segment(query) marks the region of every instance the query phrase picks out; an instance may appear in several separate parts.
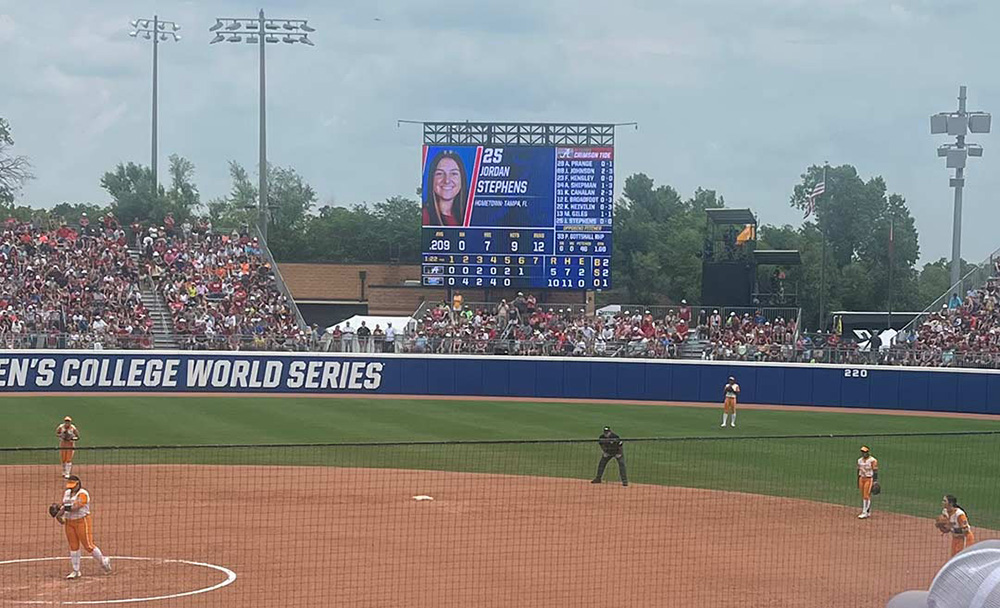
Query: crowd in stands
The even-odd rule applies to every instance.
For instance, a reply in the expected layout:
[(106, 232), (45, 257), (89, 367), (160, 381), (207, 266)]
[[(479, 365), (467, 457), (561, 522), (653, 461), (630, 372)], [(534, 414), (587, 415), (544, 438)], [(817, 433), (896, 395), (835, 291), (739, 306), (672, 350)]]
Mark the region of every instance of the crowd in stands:
[[(92, 219), (84, 212), (72, 225), (62, 220), (53, 225), (46, 218), (23, 221), (8, 217), (0, 228), (0, 348), (146, 349), (154, 346), (155, 321), (142, 295), (143, 287), (160, 292), (171, 313), (166, 325), (182, 348), (308, 350), (312, 333), (300, 330), (293, 307), (278, 288), (273, 271), (257, 240), (244, 232), (216, 233), (207, 221), (177, 223), (169, 214), (161, 226), (146, 227), (136, 221), (127, 230), (111, 212)], [(129, 252), (130, 243), (139, 251), (138, 263)]]
[(416, 353), (460, 353), (483, 354), (492, 353), (561, 356), (596, 356), (650, 358), (678, 358), (687, 349), (687, 355), (707, 359), (777, 360), (788, 357), (795, 344), (796, 334), (795, 320), (776, 319), (772, 323), (759, 312), (740, 315), (732, 311), (725, 319), (717, 309), (693, 309), (684, 301), (677, 307), (653, 312), (647, 309), (605, 311), (595, 315), (587, 315), (584, 308), (577, 306), (540, 306), (535, 296), (519, 294), (510, 303), (505, 300), (495, 305), (450, 306), (446, 303), (436, 306), (414, 327), (407, 330), (402, 350)]
[(942, 306), (940, 310), (922, 317), (913, 330), (897, 338), (895, 346), (883, 354), (884, 363), (893, 364), (931, 366), (951, 366), (993, 368), (1000, 367), (1000, 260), (995, 260), (992, 275), (981, 287), (967, 291), (964, 298), (955, 292)]
[(95, 220), (83, 215), (75, 228), (64, 222), (52, 227), (40, 220), (22, 221), (9, 217), (3, 222), (0, 240), (0, 340), (4, 348), (152, 348), (152, 322), (139, 292), (137, 266), (129, 255), (127, 235), (115, 217), (110, 213)]
[(210, 222), (203, 220), (193, 224), (187, 220), (179, 225), (168, 214), (162, 226), (145, 228), (137, 223), (133, 225), (141, 260), (140, 278), (160, 292), (169, 308), (175, 337), (185, 349), (258, 350), (306, 350), (312, 333), (300, 330), (293, 307), (278, 287), (273, 270), (257, 239), (244, 232), (219, 233), (213, 230)]
[[(900, 334), (892, 344), (862, 343), (838, 335), (800, 332), (796, 319), (767, 316), (760, 311), (693, 308), (683, 301), (678, 307), (645, 309), (609, 307), (589, 316), (581, 306), (540, 304), (531, 293), (493, 304), (440, 303), (410, 327), (339, 325), (329, 330), (301, 330), (293, 305), (280, 290), (268, 257), (256, 238), (245, 232), (218, 233), (207, 220), (175, 222), (169, 214), (161, 225), (149, 227), (134, 221), (128, 230), (110, 212), (93, 219), (84, 214), (73, 224), (5, 219), (0, 236), (0, 348), (153, 348), (154, 320), (142, 295), (142, 288), (160, 293), (169, 308), (169, 326), (182, 348), (545, 355), (757, 361), (785, 361), (1000, 368), (1000, 259), (984, 286), (954, 295), (936, 312), (922, 316), (911, 331)], [(139, 250), (138, 264), (130, 255), (129, 244)]]

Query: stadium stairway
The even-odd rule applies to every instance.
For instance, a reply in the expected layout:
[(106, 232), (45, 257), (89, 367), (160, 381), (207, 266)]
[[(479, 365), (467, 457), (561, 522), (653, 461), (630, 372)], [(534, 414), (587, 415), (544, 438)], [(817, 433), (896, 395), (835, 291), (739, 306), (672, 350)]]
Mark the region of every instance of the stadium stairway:
[[(154, 320), (153, 331), (155, 349), (177, 349), (179, 345), (174, 333), (170, 311), (161, 294), (153, 287), (140, 281), (140, 287), (143, 303), (149, 311), (150, 317)], [(129, 253), (136, 265), (140, 264), (138, 248), (130, 247)]]
[(679, 358), (686, 359), (701, 360), (705, 349), (709, 346), (710, 342), (706, 339), (698, 338), (695, 334), (691, 334), (679, 347), (678, 352)]

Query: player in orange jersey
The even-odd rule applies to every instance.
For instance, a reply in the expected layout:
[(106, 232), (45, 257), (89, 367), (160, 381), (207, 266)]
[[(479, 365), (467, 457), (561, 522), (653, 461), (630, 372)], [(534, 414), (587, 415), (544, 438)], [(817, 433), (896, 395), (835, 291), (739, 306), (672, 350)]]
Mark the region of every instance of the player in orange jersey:
[(942, 514), (947, 517), (950, 525), (950, 531), (943, 532), (952, 534), (951, 543), (951, 551), (950, 555), (953, 556), (967, 547), (975, 543), (975, 539), (970, 526), (966, 512), (959, 505), (955, 496), (951, 494), (944, 496), (942, 503)]
[(61, 507), (57, 515), (59, 521), (64, 522), (66, 535), (69, 545), (71, 562), (73, 570), (66, 578), (71, 579), (79, 579), (82, 575), (80, 569), (81, 554), (80, 547), (92, 554), (106, 574), (111, 572), (111, 559), (104, 556), (93, 540), (93, 532), (91, 510), (91, 499), (88, 491), (82, 488), (82, 484), (78, 476), (72, 475), (67, 478)]
[(736, 414), (737, 398), (740, 392), (740, 387), (736, 382), (734, 377), (730, 376), (724, 390), (724, 410), (721, 427), (726, 427), (727, 419), (731, 414), (731, 420), (730, 427), (736, 427)]
[(63, 420), (62, 424), (58, 425), (55, 432), (59, 439), (60, 455), (63, 471), (63, 477), (68, 478), (71, 474), (72, 466), (72, 462), (75, 450), (75, 442), (79, 440), (79, 433), (77, 429), (74, 425), (70, 416), (66, 416)]
[(857, 482), (861, 493), (862, 501), (862, 512), (858, 516), (859, 519), (865, 519), (871, 517), (871, 496), (873, 488), (878, 486), (878, 461), (870, 455), (870, 449), (866, 446), (861, 446), (861, 456), (857, 462)]

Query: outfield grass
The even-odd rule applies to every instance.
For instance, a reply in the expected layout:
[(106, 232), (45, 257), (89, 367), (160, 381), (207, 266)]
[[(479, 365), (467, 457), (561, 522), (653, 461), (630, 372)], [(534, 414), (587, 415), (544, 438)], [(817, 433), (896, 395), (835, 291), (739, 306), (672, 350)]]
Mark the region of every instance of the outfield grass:
[[(822, 412), (776, 411), (742, 411), (737, 429), (719, 429), (719, 411), (714, 409), (636, 405), (385, 399), (134, 397), (15, 397), (0, 399), (0, 447), (55, 445), (54, 428), (65, 414), (72, 415), (83, 436), (82, 445), (169, 445), (380, 441), (493, 440), (594, 438), (607, 423), (624, 437), (744, 437), (733, 441), (697, 440), (630, 443), (626, 453), (633, 482), (698, 487), (796, 497), (848, 505), (859, 502), (854, 483), (854, 465), (860, 443), (869, 443), (882, 464), (884, 492), (875, 508), (933, 517), (943, 493), (956, 493), (973, 516), (973, 525), (1000, 528), (1000, 435), (865, 438), (751, 439), (760, 435), (913, 433), (951, 431), (1000, 431), (1000, 421)], [(79, 462), (137, 463), (191, 462), (233, 464), (291, 464), (430, 469), (591, 478), (598, 454), (594, 443), (586, 443), (322, 448), (99, 452), (82, 452)], [(0, 453), (0, 463), (48, 461), (52, 453)], [(612, 463), (607, 475), (614, 480), (618, 473)]]
[(0, 447), (53, 446), (54, 429), (64, 415), (72, 415), (83, 436), (82, 445), (220, 444), (251, 443), (299, 443), (308, 442), (583, 438), (596, 437), (604, 425), (610, 425), (623, 436), (711, 436), (833, 433), (846, 434), (980, 430), (1000, 430), (1000, 420), (981, 420), (843, 413), (743, 410), (737, 429), (719, 429), (719, 409), (641, 405), (430, 400), (279, 398), (130, 397), (5, 397), (0, 400)]

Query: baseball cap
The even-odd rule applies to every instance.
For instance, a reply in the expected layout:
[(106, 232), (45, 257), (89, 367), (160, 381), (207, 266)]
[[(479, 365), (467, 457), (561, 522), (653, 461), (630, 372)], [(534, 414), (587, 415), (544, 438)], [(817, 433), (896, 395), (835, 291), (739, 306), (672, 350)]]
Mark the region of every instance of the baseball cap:
[(863, 452), (869, 452), (870, 450), (868, 447), (863, 445), (860, 449)]
[(72, 422), (72, 418), (69, 416), (65, 416), (63, 420), (66, 422)]
[(954, 556), (944, 565), (934, 578), (928, 591), (907, 591), (895, 596), (886, 604), (886, 608), (986, 608), (1000, 604), (1000, 540), (989, 540), (972, 545)]

